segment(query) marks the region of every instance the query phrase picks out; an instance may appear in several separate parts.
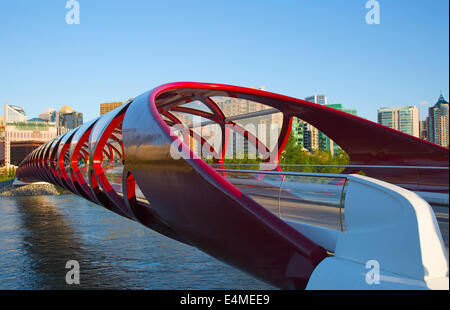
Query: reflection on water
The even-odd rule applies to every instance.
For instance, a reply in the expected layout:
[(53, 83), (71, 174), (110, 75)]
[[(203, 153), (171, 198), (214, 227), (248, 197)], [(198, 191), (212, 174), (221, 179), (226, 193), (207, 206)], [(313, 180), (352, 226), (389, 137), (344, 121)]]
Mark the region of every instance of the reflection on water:
[[(128, 220), (74, 195), (63, 195), (59, 196), (0, 197), (0, 289), (79, 289), (83, 288), (140, 289), (272, 289), (272, 287), (216, 260), (196, 249), (172, 240), (154, 232), (135, 222)], [(80, 264), (80, 285), (66, 285), (65, 280), (66, 270), (65, 263), (69, 260), (77, 260)]]

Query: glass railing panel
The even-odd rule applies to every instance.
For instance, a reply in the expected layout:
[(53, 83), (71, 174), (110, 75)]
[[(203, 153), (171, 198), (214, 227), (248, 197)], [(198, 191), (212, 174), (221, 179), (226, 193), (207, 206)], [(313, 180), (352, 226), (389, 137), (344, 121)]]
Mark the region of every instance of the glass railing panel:
[(147, 199), (136, 182), (135, 187), (135, 193), (137, 201), (148, 205), (150, 205), (149, 201)]
[(431, 192), (449, 194), (449, 169), (445, 167), (441, 168), (429, 169), (424, 168), (420, 168), (416, 169), (417, 173), (417, 181), (418, 179), (417, 191), (426, 191)]
[(137, 185), (135, 189), (136, 193), (136, 197), (139, 199), (142, 199), (146, 201), (147, 201), (146, 198), (138, 186)]
[(278, 216), (279, 216), (279, 201), (280, 187), (283, 177), (279, 175), (273, 175), (261, 173), (235, 172), (225, 172), (225, 178), (242, 192), (246, 194), (261, 205)]
[(246, 171), (242, 170), (217, 169), (226, 179), (244, 193), (248, 195), (262, 206), (283, 219), (341, 231), (345, 231), (345, 212), (344, 208), (345, 200), (345, 193), (347, 182), (347, 177), (343, 175), (295, 173), (283, 172)]
[(340, 224), (343, 218), (343, 202), (344, 188), (346, 181), (346, 177), (331, 177), (300, 175), (285, 175), (281, 186), (280, 197), (280, 208), (281, 218), (288, 220), (304, 223), (331, 229), (340, 230), (344, 227)]
[(89, 177), (89, 165), (84, 163), (82, 163), (80, 162), (78, 167), (81, 175), (87, 184), (90, 186)]
[(113, 189), (118, 193), (122, 193), (123, 192), (122, 188), (122, 184), (123, 170), (124, 166), (122, 164), (118, 163), (113, 163), (115, 164), (106, 164), (102, 165), (102, 168), (105, 176), (108, 181)]
[(71, 174), (71, 171), (72, 167), (70, 162), (65, 162), (64, 165), (64, 169), (68, 177), (70, 178)]

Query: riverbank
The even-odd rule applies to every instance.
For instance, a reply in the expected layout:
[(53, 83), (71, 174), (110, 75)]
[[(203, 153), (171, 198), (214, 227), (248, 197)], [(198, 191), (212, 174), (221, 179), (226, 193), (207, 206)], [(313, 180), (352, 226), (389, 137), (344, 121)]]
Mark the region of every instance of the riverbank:
[(0, 196), (29, 196), (50, 195), (54, 195), (69, 194), (69, 192), (59, 187), (52, 184), (47, 183), (43, 184), (31, 184), (20, 186), (13, 186), (12, 184), (14, 180), (10, 180), (8, 181), (0, 183)]
[(0, 181), (0, 193), (2, 192), (3, 188), (10, 187), (13, 183), (14, 179), (10, 179), (5, 181)]

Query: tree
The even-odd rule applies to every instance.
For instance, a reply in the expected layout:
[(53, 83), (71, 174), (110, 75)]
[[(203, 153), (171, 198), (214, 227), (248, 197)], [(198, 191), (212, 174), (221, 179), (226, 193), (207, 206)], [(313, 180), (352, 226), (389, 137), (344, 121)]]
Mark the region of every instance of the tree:
[(279, 161), (280, 165), (303, 165), (300, 167), (291, 167), (287, 166), (283, 167), (284, 171), (310, 172), (317, 173), (340, 173), (345, 167), (322, 167), (320, 166), (335, 165), (348, 165), (349, 161), (349, 156), (341, 149), (333, 156), (330, 151), (316, 150), (311, 153), (298, 146), (294, 134), (291, 132), (283, 152), (281, 153)]

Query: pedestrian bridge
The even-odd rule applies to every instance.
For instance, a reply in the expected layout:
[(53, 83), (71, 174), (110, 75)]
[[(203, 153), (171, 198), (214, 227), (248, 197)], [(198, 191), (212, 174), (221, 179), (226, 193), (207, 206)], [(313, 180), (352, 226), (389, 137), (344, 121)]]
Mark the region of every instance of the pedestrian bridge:
[[(166, 236), (193, 246), (272, 285), (286, 289), (448, 289), (448, 259), (441, 234), (433, 212), (426, 200), (448, 205), (448, 149), (332, 108), (265, 91), (228, 85), (182, 82), (162, 85), (139, 96), (107, 114), (46, 143), (31, 153), (20, 165), (16, 175), (23, 182), (46, 181), (63, 187), (122, 216), (138, 222)], [(314, 126), (340, 146), (349, 155), (350, 161), (339, 174), (291, 172), (278, 162), (289, 137), (294, 116)], [(257, 167), (233, 169), (227, 168), (227, 156), (245, 149), (245, 156), (256, 154)], [(375, 273), (368, 273), (368, 266), (375, 266)], [(241, 111), (243, 106), (248, 110), (243, 115)]]

